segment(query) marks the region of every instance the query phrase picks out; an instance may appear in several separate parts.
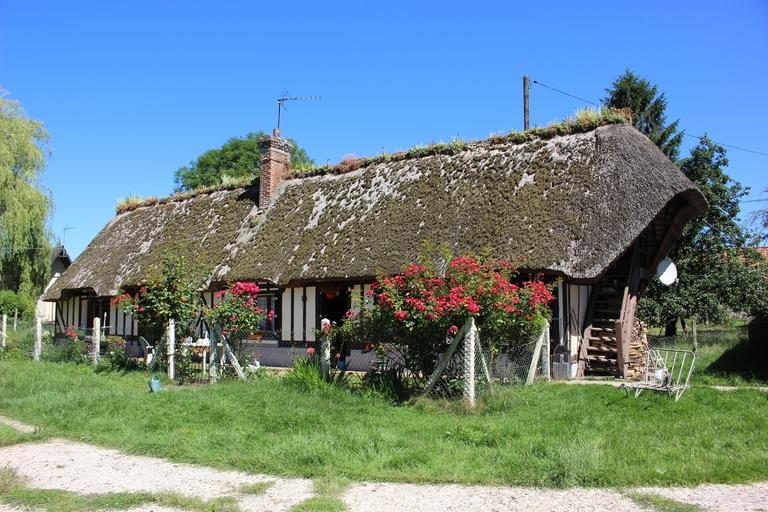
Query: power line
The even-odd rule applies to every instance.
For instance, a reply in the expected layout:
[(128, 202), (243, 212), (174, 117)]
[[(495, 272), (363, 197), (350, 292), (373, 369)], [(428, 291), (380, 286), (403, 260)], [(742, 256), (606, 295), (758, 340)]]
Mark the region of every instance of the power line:
[[(768, 156), (768, 153), (749, 149), (738, 146), (722, 143), (710, 139), (713, 143), (722, 146), (742, 151), (764, 156)], [(700, 140), (704, 138), (704, 135), (698, 136), (689, 134), (683, 131), (684, 132), (680, 132), (685, 136), (695, 138)]]
[(594, 102), (566, 92), (562, 90), (549, 86), (538, 81), (534, 79), (532, 82), (543, 87), (554, 91), (559, 93), (595, 106), (599, 107), (602, 106)]
[[(587, 99), (574, 95), (562, 90), (542, 83), (532, 78), (533, 83), (561, 94), (597, 107), (602, 107), (602, 105)], [(768, 152), (764, 152), (750, 149), (739, 146), (723, 143), (710, 139), (715, 144), (725, 147), (763, 156), (768, 156)], [(684, 131), (680, 132), (685, 136), (695, 138), (700, 140), (703, 139), (704, 135), (698, 136), (689, 134)]]

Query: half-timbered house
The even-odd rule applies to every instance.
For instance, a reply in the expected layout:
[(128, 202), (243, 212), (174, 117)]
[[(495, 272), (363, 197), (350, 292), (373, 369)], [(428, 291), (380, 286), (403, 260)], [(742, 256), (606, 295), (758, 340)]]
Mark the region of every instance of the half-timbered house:
[(140, 204), (116, 214), (45, 296), (56, 303), (56, 330), (62, 333), (68, 324), (88, 328), (93, 316), (105, 317), (111, 333), (133, 339), (138, 333), (137, 322), (109, 301), (123, 288), (136, 289), (169, 251), (185, 251), (208, 272), (209, 282), (202, 295), (209, 305), (216, 290), (235, 280), (255, 281), (263, 287), (263, 304), (278, 313), (273, 323), (264, 327), (274, 332), (279, 344), (313, 344), (320, 317), (340, 320), (347, 309), (358, 307), (375, 275), (396, 273), (416, 259), (423, 243), (448, 244), (456, 255), (484, 251), (517, 262), (522, 269), (561, 278), (553, 319), (553, 342), (580, 362), (582, 370), (623, 374), (636, 301), (651, 277), (657, 262), (665, 256), (687, 222), (707, 207), (704, 196), (656, 146), (631, 126), (619, 123), (581, 128), (575, 124), (465, 144), (439, 145), (398, 154), (354, 161), (304, 174), (291, 173), (288, 142), (277, 135), (264, 139), (260, 181), (252, 187), (199, 192)]

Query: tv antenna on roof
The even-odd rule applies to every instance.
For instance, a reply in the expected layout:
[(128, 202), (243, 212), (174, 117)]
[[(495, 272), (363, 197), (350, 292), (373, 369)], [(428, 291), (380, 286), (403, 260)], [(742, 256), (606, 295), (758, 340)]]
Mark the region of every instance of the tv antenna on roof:
[(322, 98), (319, 96), (287, 96), (287, 91), (284, 91), (281, 95), (277, 100), (278, 105), (277, 126), (277, 131), (279, 135), (281, 118), (281, 114), (283, 110), (287, 110), (284, 104), (289, 101), (308, 100), (318, 100)]
[(65, 246), (66, 244), (66, 232), (69, 230), (75, 229), (73, 227), (69, 226), (65, 226), (63, 229), (63, 237), (62, 244), (60, 245)]

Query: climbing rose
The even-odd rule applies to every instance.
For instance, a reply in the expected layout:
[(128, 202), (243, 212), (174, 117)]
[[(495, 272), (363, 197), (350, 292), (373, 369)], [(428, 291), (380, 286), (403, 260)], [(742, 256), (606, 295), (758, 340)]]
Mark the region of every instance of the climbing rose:
[(435, 270), (419, 264), (412, 264), (406, 267), (402, 274), (380, 277), (372, 286), (371, 290), (378, 295), (378, 306), (391, 312), (393, 318), (402, 322), (406, 319), (413, 322), (451, 322), (473, 316), (477, 318), (493, 315), (503, 315), (508, 320), (510, 316), (529, 321), (540, 315), (547, 316), (547, 305), (555, 299), (541, 275), (533, 276), (519, 285), (513, 284), (516, 274), (511, 262), (503, 260), (481, 261), (472, 257), (456, 257), (450, 261), (444, 275), (437, 275)]

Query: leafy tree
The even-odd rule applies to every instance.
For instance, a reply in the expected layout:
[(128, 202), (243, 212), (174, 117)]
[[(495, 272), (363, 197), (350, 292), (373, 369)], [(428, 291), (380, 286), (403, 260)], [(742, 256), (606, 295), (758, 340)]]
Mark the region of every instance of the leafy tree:
[[(244, 137), (235, 137), (230, 139), (219, 148), (210, 150), (202, 154), (188, 165), (179, 168), (174, 175), (178, 191), (186, 191), (198, 188), (255, 178), (259, 176), (260, 156), (260, 141), (268, 135), (261, 131), (256, 133), (249, 133)], [(294, 140), (289, 139), (293, 145), (291, 157), (292, 168), (299, 170), (307, 169), (314, 166), (314, 162), (304, 149), (300, 148)]]
[(16, 310), (21, 314), (27, 314), (31, 312), (34, 307), (34, 302), (29, 297), (25, 297), (11, 290), (0, 290), (0, 314), (13, 315)]
[(49, 136), (42, 123), (27, 117), (19, 103), (0, 96), (0, 289), (14, 290), (22, 297), (22, 301), (32, 301), (42, 290), (47, 281), (50, 270), (49, 258), (51, 249), (46, 226), (51, 204), (48, 195), (41, 189), (39, 179), (45, 165)]
[[(758, 221), (759, 237), (760, 241), (768, 240), (768, 208), (764, 208), (755, 212), (754, 217)], [(764, 193), (768, 194), (768, 188), (764, 189)]]
[(768, 295), (768, 283), (758, 255), (753, 250), (743, 249), (749, 237), (738, 224), (739, 200), (750, 191), (731, 179), (724, 170), (728, 163), (725, 150), (705, 136), (680, 163), (680, 168), (700, 189), (709, 203), (708, 211), (688, 224), (669, 256), (678, 266), (679, 283), (667, 288), (657, 281), (652, 282), (640, 303), (640, 315), (653, 323), (667, 326), (667, 335), (674, 335), (677, 321), (694, 316), (706, 321), (715, 322), (723, 321), (731, 311), (757, 311), (765, 308), (765, 302)]
[(647, 136), (673, 161), (677, 159), (683, 135), (678, 129), (679, 120), (666, 125), (666, 114), (667, 100), (664, 93), (658, 94), (658, 87), (647, 80), (634, 74), (631, 70), (626, 69), (613, 83), (606, 91), (607, 96), (601, 100), (606, 107), (621, 109), (630, 109), (633, 117), (635, 127)]

